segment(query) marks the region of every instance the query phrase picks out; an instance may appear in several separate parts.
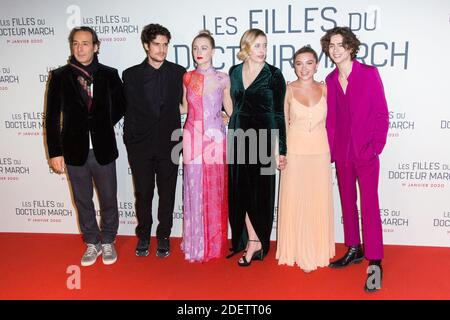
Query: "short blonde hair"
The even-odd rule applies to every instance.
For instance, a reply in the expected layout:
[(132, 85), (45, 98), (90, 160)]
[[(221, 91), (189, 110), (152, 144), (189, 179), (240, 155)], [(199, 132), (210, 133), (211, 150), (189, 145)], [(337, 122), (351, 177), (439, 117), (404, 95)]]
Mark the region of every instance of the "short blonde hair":
[(250, 49), (252, 45), (259, 36), (263, 36), (267, 38), (266, 34), (261, 30), (256, 28), (252, 29), (250, 29), (245, 32), (241, 38), (240, 43), (240, 50), (237, 55), (237, 58), (242, 61), (244, 61), (248, 58), (250, 51)]

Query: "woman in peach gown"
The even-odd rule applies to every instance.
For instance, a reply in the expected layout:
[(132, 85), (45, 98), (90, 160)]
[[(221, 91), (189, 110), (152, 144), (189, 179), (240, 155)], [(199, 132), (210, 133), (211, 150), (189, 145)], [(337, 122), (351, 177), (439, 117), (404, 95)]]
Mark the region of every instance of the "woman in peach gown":
[(280, 198), (278, 217), (278, 233), (276, 258), (278, 259), (278, 264), (297, 265), (307, 273), (321, 267), (328, 266), (330, 259), (335, 255), (330, 154), (325, 125), (327, 111), (326, 94), (326, 86), (314, 80), (314, 75), (317, 70), (318, 60), (316, 52), (309, 47), (303, 47), (296, 52), (293, 59), (295, 71), (298, 79), (288, 85), (285, 102), (285, 114), (287, 127), (287, 166), (281, 175)]

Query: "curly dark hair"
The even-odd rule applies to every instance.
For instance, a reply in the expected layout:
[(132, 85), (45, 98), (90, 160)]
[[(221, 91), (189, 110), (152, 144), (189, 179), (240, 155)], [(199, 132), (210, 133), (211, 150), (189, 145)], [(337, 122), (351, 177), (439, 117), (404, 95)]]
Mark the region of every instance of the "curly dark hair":
[(141, 35), (141, 40), (143, 45), (149, 43), (155, 39), (158, 35), (161, 35), (167, 37), (169, 43), (171, 39), (171, 35), (168, 29), (163, 26), (159, 24), (147, 24), (143, 29)]
[(295, 63), (295, 60), (298, 55), (304, 53), (311, 53), (313, 56), (317, 64), (319, 60), (318, 57), (318, 56), (315, 50), (313, 49), (308, 45), (306, 46), (304, 46), (296, 51), (293, 56), (293, 63)]
[(335, 28), (328, 30), (324, 36), (320, 39), (322, 50), (326, 55), (328, 57), (330, 57), (329, 52), (329, 48), (331, 37), (335, 35), (341, 35), (343, 38), (343, 44), (344, 48), (351, 51), (351, 59), (354, 60), (359, 50), (359, 47), (361, 43), (356, 36), (349, 27), (335, 27)]

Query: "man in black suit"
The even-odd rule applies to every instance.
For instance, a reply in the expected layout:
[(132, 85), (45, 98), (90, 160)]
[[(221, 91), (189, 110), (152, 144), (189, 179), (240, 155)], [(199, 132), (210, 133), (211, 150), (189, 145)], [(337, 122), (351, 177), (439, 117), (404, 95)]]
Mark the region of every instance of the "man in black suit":
[(131, 67), (123, 72), (124, 91), (127, 103), (127, 109), (124, 119), (124, 141), (127, 149), (129, 162), (133, 177), (135, 192), (137, 221), (136, 233), (139, 239), (136, 248), (136, 256), (148, 256), (152, 223), (152, 203), (155, 185), (155, 176), (159, 196), (158, 217), (159, 222), (156, 232), (158, 242), (156, 255), (163, 258), (168, 256), (170, 252), (169, 239), (173, 222), (173, 214), (179, 157), (171, 158), (172, 149), (181, 141), (177, 139), (172, 140), (172, 133), (181, 129), (181, 123), (179, 106), (182, 101), (183, 90), (182, 85), (182, 79), (185, 69), (178, 65), (166, 60), (168, 45), (171, 38), (170, 32), (164, 27), (158, 24), (148, 24), (142, 31), (141, 40), (148, 57), (140, 64)]
[[(88, 245), (80, 264), (86, 266), (94, 264), (98, 256), (102, 254), (103, 263), (108, 265), (117, 261), (117, 254), (114, 245), (119, 223), (117, 200), (117, 182), (115, 161), (118, 155), (115, 137), (114, 126), (122, 117), (125, 111), (125, 102), (121, 80), (116, 69), (100, 64), (97, 57), (100, 43), (94, 30), (85, 26), (74, 28), (68, 36), (72, 54), (67, 65), (52, 71), (47, 92), (46, 135), (50, 166), (58, 174), (64, 173), (66, 167), (72, 189), (74, 201), (78, 212), (78, 219), (84, 242)], [(99, 199), (101, 215), (101, 231), (98, 225), (93, 200), (93, 181), (96, 186)]]

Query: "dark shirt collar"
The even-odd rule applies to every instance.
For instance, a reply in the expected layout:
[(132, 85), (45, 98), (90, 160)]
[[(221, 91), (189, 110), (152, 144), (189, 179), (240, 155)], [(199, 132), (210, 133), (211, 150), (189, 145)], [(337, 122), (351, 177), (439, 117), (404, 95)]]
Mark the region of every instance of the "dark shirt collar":
[(164, 71), (166, 69), (167, 65), (166, 60), (164, 60), (164, 61), (158, 69), (154, 68), (151, 64), (148, 63), (148, 56), (144, 61), (145, 69), (148, 71), (157, 71), (159, 70)]

